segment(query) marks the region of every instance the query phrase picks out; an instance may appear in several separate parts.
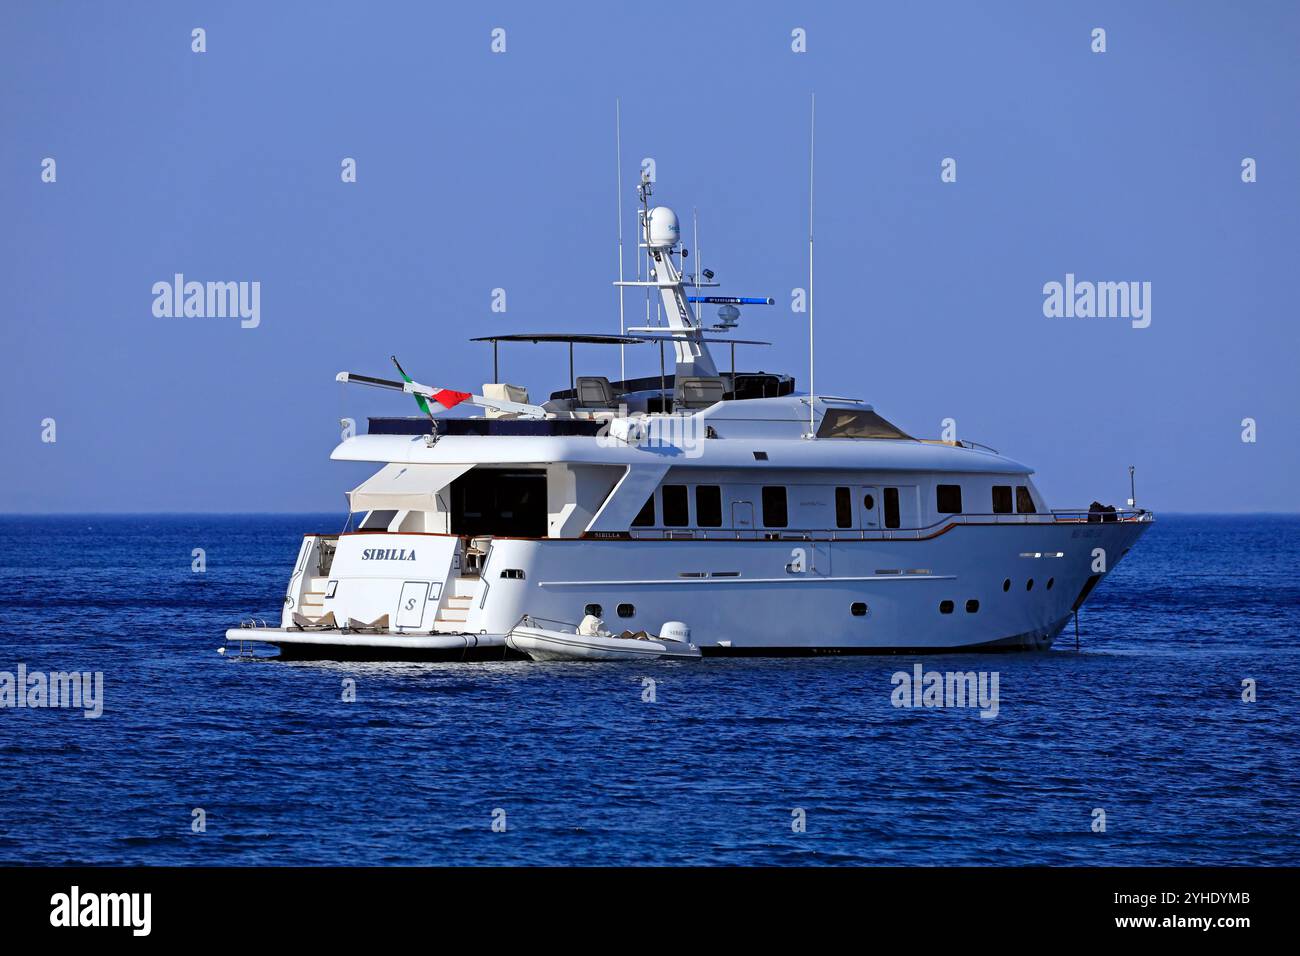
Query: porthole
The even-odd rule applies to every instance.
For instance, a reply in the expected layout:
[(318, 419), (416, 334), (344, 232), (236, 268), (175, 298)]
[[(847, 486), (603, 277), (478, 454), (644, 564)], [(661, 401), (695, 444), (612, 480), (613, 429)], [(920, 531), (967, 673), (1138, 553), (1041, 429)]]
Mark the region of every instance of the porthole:
[(939, 606), (940, 614), (951, 614), (954, 610), (954, 602), (951, 600), (942, 600)]
[(598, 618), (602, 617), (603, 613), (602, 605), (596, 603), (586, 604), (584, 611), (584, 615), (590, 615)]
[(860, 617), (867, 615), (868, 607), (865, 602), (855, 602), (851, 604), (851, 615)]
[(1026, 591), (1032, 591), (1034, 584), (1034, 580), (1031, 578), (1027, 580), (1026, 587)]
[(516, 569), (508, 568), (501, 571), (499, 577), (502, 579), (508, 579), (521, 580), (525, 579), (525, 572), (521, 569)]
[(1004, 592), (1009, 592), (1011, 585), (1011, 581), (1009, 578), (1004, 580), (1002, 587)]
[(617, 606), (616, 612), (620, 618), (632, 618), (635, 614), (635, 608), (633, 604), (627, 603), (622, 603)]
[(976, 613), (979, 609), (979, 601), (975, 599), (966, 600), (965, 609), (967, 613)]
[(1046, 587), (1049, 591), (1053, 588), (1054, 582), (1054, 578), (1049, 578), (1048, 583), (1047, 581)]
[(863, 500), (863, 505), (866, 510), (870, 510), (874, 509), (874, 497), (870, 494), (866, 494)]

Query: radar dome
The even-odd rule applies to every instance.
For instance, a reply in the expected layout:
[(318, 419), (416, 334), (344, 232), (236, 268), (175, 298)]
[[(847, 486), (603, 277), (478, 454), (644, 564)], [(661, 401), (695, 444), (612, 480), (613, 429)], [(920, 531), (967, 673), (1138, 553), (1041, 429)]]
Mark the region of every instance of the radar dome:
[(680, 229), (677, 215), (670, 207), (659, 206), (650, 210), (649, 217), (649, 245), (653, 248), (671, 248), (677, 245), (680, 240)]

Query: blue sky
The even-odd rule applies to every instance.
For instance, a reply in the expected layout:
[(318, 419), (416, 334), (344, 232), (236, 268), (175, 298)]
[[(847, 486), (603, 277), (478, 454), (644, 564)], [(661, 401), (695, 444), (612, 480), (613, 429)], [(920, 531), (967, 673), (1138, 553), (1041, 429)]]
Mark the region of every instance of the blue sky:
[[(1300, 202), (1300, 8), (1288, 3), (906, 4), (704, 3), (673, 7), (621, 4), (21, 3), (0, 10), (0, 280), (3, 284), (0, 511), (297, 511), (342, 509), (342, 492), (368, 469), (328, 462), (342, 415), (410, 414), (401, 397), (336, 385), (339, 369), (386, 374), (394, 351), (419, 380), (469, 390), (491, 378), (491, 349), (466, 339), (500, 330), (617, 330), (613, 108), (622, 97), (625, 211), (642, 156), (657, 162), (657, 200), (700, 215), (704, 260), (731, 293), (775, 296), (778, 306), (745, 310), (740, 335), (774, 341), (774, 349), (741, 351), (741, 366), (807, 373), (805, 317), (790, 312), (790, 290), (806, 285), (808, 95), (817, 92), (817, 388), (861, 398), (915, 434), (937, 436), (941, 421), (1030, 465), (1053, 506), (1122, 501), (1135, 463), (1140, 503), (1164, 511), (1294, 511), (1298, 435), (1295, 292)], [(244, 330), (235, 319), (155, 318), (151, 286), (180, 272), (190, 279), (261, 282), (261, 325)], [(1044, 317), (1042, 285), (1070, 273), (1082, 280), (1151, 282), (1151, 323)], [(503, 375), (543, 395), (568, 380), (561, 348), (518, 346), (503, 351)], [(617, 373), (616, 351), (579, 349), (580, 372)], [(629, 374), (657, 372), (657, 351), (629, 352)], [(340, 182), (342, 158), (356, 158), (358, 182)], [(939, 181), (944, 157), (957, 159), (957, 182)], [(1242, 158), (1257, 160), (1258, 182), (1241, 182)], [(191, 52), (192, 28), (207, 30), (207, 53)], [(1107, 52), (1090, 51), (1092, 28), (1106, 29)], [(507, 313), (491, 312), (492, 289), (507, 290)], [(791, 51), (792, 29), (807, 30), (807, 53)], [(506, 30), (506, 53), (489, 50), (494, 27)], [(56, 159), (57, 182), (41, 182), (43, 158)], [(1245, 417), (1257, 420), (1258, 441), (1240, 440)], [(57, 442), (41, 442), (44, 418), (56, 419)]]

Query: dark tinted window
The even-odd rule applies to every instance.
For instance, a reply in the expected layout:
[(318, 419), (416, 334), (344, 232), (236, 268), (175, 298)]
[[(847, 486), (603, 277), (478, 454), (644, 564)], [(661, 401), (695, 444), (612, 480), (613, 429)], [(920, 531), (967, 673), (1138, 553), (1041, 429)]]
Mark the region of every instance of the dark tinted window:
[(592, 604), (587, 604), (584, 609), (584, 614), (602, 618), (603, 612), (602, 605), (594, 603)]
[(620, 618), (629, 618), (635, 615), (635, 606), (629, 603), (622, 603), (617, 606), (616, 611)]
[(854, 616), (866, 616), (868, 608), (865, 602), (855, 602), (851, 604), (851, 614)]
[(695, 492), (696, 514), (696, 524), (701, 527), (722, 527), (722, 507), (720, 486), (696, 486)]
[(853, 523), (851, 490), (846, 487), (836, 487), (835, 495), (836, 527), (841, 528), (851, 528)]
[(968, 613), (976, 613), (979, 609), (979, 601), (975, 599), (970, 599), (966, 601), (965, 608)]
[(886, 528), (900, 528), (899, 493), (897, 488), (887, 487), (883, 491), (884, 509), (884, 524)]
[(662, 522), (665, 527), (683, 527), (689, 524), (688, 497), (686, 485), (665, 485), (662, 489)]
[(788, 522), (786, 490), (785, 486), (763, 486), (762, 491), (762, 504), (763, 524), (767, 527), (782, 528), (787, 526)]
[(995, 514), (1007, 514), (1012, 513), (1012, 491), (1011, 486), (993, 486), (992, 491), (992, 512)]
[(891, 423), (872, 411), (853, 409), (832, 409), (827, 410), (817, 431), (817, 438), (911, 439), (910, 437)]
[(958, 513), (962, 512), (961, 486), (942, 484), (936, 486), (936, 499), (937, 511), (941, 513)]
[(653, 526), (655, 523), (655, 501), (653, 493), (647, 500), (641, 510), (632, 522), (632, 527), (642, 527)]
[(949, 614), (953, 613), (954, 607), (954, 602), (951, 600), (944, 600), (940, 602), (939, 609), (941, 614)]
[(1036, 513), (1036, 509), (1031, 494), (1026, 486), (1018, 485), (1016, 488), (1016, 509), (1018, 513)]
[(395, 517), (397, 512), (394, 510), (374, 510), (369, 513), (360, 526), (363, 529), (386, 529)]
[(874, 496), (868, 493), (864, 495), (863, 502), (864, 508), (869, 511), (874, 509), (875, 503)]

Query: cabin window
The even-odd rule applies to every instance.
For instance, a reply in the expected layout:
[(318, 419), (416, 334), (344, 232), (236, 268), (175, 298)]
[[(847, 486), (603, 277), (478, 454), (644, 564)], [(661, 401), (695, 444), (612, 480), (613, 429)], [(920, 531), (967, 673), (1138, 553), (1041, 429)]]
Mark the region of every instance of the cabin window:
[(696, 522), (699, 527), (722, 527), (722, 503), (720, 486), (712, 485), (700, 485), (695, 488)]
[(602, 617), (603, 613), (602, 605), (596, 603), (586, 604), (584, 611), (584, 615), (590, 615), (598, 618)]
[(365, 517), (360, 526), (361, 529), (377, 529), (386, 530), (397, 514), (396, 510), (373, 510)]
[(941, 484), (936, 486), (936, 506), (939, 513), (955, 514), (962, 512), (961, 485)]
[(884, 502), (884, 527), (889, 528), (900, 528), (900, 520), (899, 490), (895, 487), (886, 487), (883, 494)]
[(977, 613), (979, 609), (979, 601), (975, 599), (970, 599), (966, 601), (965, 608), (967, 613)]
[(1018, 513), (1027, 514), (1031, 514), (1036, 513), (1036, 508), (1034, 504), (1032, 496), (1026, 486), (1018, 485), (1016, 488), (1016, 509)]
[(683, 485), (665, 485), (662, 489), (662, 503), (663, 523), (664, 527), (686, 527), (689, 523), (688, 500), (687, 487)]
[(1004, 592), (1009, 592), (1011, 584), (1010, 578), (1004, 580), (1002, 588)]
[(766, 527), (785, 528), (788, 524), (788, 518), (786, 488), (782, 486), (763, 486), (761, 499), (763, 522)]
[(847, 487), (836, 487), (835, 492), (835, 501), (836, 523), (837, 528), (851, 528), (853, 523), (851, 490)]
[(874, 496), (868, 493), (864, 496), (863, 503), (864, 509), (868, 511), (873, 510), (875, 505)]
[(525, 572), (521, 569), (508, 568), (502, 569), (499, 575), (500, 579), (508, 579), (521, 580), (525, 579)]
[(944, 600), (940, 602), (939, 608), (940, 614), (952, 614), (954, 610), (954, 602), (951, 600)]
[(632, 527), (650, 527), (655, 525), (655, 501), (653, 493), (647, 500), (640, 511), (632, 522)]
[(617, 615), (621, 618), (632, 618), (635, 614), (635, 608), (633, 604), (627, 603), (622, 603), (617, 606), (616, 611)]
[(866, 616), (868, 609), (866, 602), (852, 602), (850, 610), (852, 616)]
[(1034, 584), (1034, 579), (1028, 578), (1026, 585), (1026, 591), (1032, 591)]
[(992, 513), (997, 514), (1009, 514), (1013, 512), (1012, 503), (1012, 491), (1011, 486), (992, 486)]
[(546, 471), (542, 469), (509, 469), (476, 467), (453, 481), (450, 487), (450, 533), (462, 536), (488, 535), (514, 537), (546, 537), (548, 528)]

